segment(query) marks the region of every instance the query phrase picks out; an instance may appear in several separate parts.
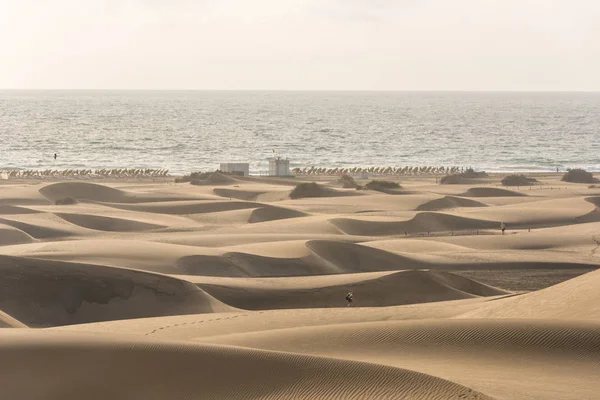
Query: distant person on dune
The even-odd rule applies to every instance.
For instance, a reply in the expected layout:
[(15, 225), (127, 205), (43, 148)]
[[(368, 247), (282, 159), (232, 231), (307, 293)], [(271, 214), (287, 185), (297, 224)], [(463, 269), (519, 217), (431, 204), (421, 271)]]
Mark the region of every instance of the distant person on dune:
[(55, 152), (54, 157), (55, 161), (57, 159), (57, 155)]
[(346, 299), (348, 303), (347, 306), (350, 306), (353, 300), (353, 292), (351, 291), (346, 295)]
[(502, 230), (502, 235), (506, 234), (505, 233), (506, 226), (503, 222), (500, 224), (501, 232)]

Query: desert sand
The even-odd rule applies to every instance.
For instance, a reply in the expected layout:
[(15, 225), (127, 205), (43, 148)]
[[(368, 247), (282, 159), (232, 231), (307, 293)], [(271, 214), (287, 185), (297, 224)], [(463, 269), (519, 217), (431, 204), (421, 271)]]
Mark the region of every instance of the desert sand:
[[(391, 177), (403, 187), (383, 192), (343, 188), (337, 177), (247, 178), (215, 174), (197, 184), (177, 183), (166, 177), (81, 180), (13, 179), (0, 182), (0, 399), (574, 399), (600, 399), (600, 243), (600, 187), (561, 182), (558, 174), (536, 174), (539, 184), (529, 187), (501, 187), (499, 174), (464, 185), (439, 185), (435, 176)], [(316, 180), (324, 189), (321, 197), (290, 199), (289, 194), (298, 183)], [(344, 295), (352, 290), (354, 302), (348, 307)]]

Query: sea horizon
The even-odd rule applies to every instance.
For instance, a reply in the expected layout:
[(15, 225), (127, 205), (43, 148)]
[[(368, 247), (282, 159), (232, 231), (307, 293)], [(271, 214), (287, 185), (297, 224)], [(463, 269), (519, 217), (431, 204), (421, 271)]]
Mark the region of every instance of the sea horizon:
[(22, 169), (117, 168), (165, 168), (176, 174), (217, 169), (221, 162), (250, 162), (253, 174), (268, 170), (267, 159), (275, 154), (290, 159), (291, 168), (297, 167), (442, 166), (470, 167), (491, 172), (553, 172), (557, 169), (582, 168), (595, 172), (600, 171), (600, 97), (597, 92), (365, 91), (335, 91), (89, 90), (38, 90), (0, 90), (0, 170)]

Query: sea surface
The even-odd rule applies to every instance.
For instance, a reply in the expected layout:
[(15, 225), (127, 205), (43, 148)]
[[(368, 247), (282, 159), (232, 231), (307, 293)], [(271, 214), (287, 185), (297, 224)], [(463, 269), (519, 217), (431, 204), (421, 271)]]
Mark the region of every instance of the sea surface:
[(217, 169), (220, 162), (250, 162), (254, 174), (268, 169), (268, 158), (277, 155), (290, 158), (291, 167), (410, 166), (468, 166), (487, 171), (554, 171), (558, 168), (580, 167), (600, 172), (600, 93), (436, 92), (297, 92), (173, 91), (0, 91), (0, 169), (141, 168), (167, 168), (173, 173)]

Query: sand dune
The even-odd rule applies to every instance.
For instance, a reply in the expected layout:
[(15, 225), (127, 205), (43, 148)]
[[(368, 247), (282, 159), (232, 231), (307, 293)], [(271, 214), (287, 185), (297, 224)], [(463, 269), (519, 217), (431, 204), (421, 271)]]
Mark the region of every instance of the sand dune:
[[(58, 398), (277, 398), (534, 399), (576, 400), (597, 398), (600, 371), (600, 221), (598, 191), (583, 184), (562, 184), (557, 174), (535, 175), (542, 184), (522, 192), (495, 188), (503, 177), (491, 174), (488, 185), (439, 185), (431, 175), (403, 176), (401, 196), (334, 188), (337, 177), (259, 178), (213, 174), (198, 186), (164, 180), (106, 179), (102, 185), (73, 181), (37, 184), (0, 182), (0, 328), (0, 397), (13, 399)], [(314, 180), (327, 190), (327, 197), (288, 199), (291, 187)], [(345, 293), (354, 291), (352, 307), (346, 307)], [(76, 199), (75, 205), (55, 205), (64, 198)], [(505, 236), (499, 230), (501, 221), (508, 225)]]
[(253, 211), (248, 221), (250, 223), (257, 223), (285, 219), (303, 217), (308, 215), (304, 213), (299, 211), (278, 207), (261, 207)]
[(210, 249), (200, 249), (190, 246), (134, 240), (110, 239), (88, 239), (86, 240), (66, 240), (54, 242), (41, 242), (24, 245), (7, 246), (0, 248), (0, 253), (7, 255), (60, 261), (75, 262), (83, 264), (93, 264), (126, 268), (132, 268), (161, 273), (181, 273), (176, 266), (179, 259), (199, 252), (218, 255), (223, 252)]
[(14, 205), (18, 206), (41, 205), (50, 204), (50, 201), (39, 193), (39, 185), (0, 185), (0, 205)]
[(574, 225), (562, 225), (542, 228), (538, 228), (529, 232), (517, 235), (506, 235), (500, 238), (493, 236), (449, 237), (434, 238), (433, 240), (454, 245), (459, 245), (465, 248), (484, 250), (503, 250), (507, 249), (516, 250), (543, 250), (573, 246), (579, 247), (587, 245), (592, 246), (594, 243), (591, 238), (600, 232), (600, 223), (585, 223)]
[(120, 319), (165, 315), (226, 311), (231, 309), (190, 283), (165, 276), (130, 270), (84, 264), (67, 263), (54, 261), (0, 256), (0, 287), (0, 308), (15, 318), (30, 326), (51, 326)]
[[(157, 213), (138, 211), (131, 211), (110, 206), (105, 203), (80, 203), (73, 205), (57, 205), (31, 206), (32, 210), (39, 211), (39, 214), (24, 216), (7, 216), (13, 219), (18, 218), (22, 220), (37, 224), (44, 219), (51, 219), (55, 225), (75, 227), (79, 226), (95, 230), (95, 226), (110, 225), (114, 223), (116, 225), (125, 225), (127, 221), (131, 221), (130, 225), (139, 225), (142, 231), (146, 230), (142, 225), (156, 225), (153, 229), (163, 227), (167, 227), (173, 230), (184, 230), (192, 228), (200, 228), (199, 224), (193, 221), (189, 216), (163, 213)], [(115, 221), (102, 220), (107, 219), (119, 220)]]
[[(152, 399), (177, 398), (236, 399), (283, 399), (300, 398), (323, 399), (357, 399), (366, 397), (396, 399), (436, 399), (440, 398), (485, 399), (490, 398), (466, 387), (432, 376), (404, 369), (365, 363), (267, 351), (177, 342), (155, 342), (108, 336), (102, 337), (48, 334), (33, 332), (18, 336), (4, 330), (0, 343), (0, 383), (4, 395), (12, 399), (64, 399), (67, 392), (71, 398), (101, 399), (112, 398), (137, 398)], [(52, 368), (46, 367), (49, 359), (53, 360)], [(31, 384), (31, 376), (36, 376), (35, 385)]]
[[(353, 242), (359, 242), (373, 239), (369, 237), (365, 237), (346, 235), (341, 235), (336, 229), (335, 233), (296, 233), (292, 232), (260, 233), (247, 234), (242, 230), (225, 232), (221, 231), (217, 232), (212, 231), (210, 235), (200, 232), (175, 232), (171, 233), (167, 236), (161, 233), (146, 233), (140, 236), (147, 240), (153, 241), (158, 240), (165, 243), (170, 243), (191, 246), (207, 247), (212, 248), (226, 246), (235, 246), (249, 244), (264, 244), (266, 249), (272, 244), (287, 241), (294, 241), (299, 240), (304, 241), (313, 239), (324, 240), (333, 240)], [(252, 226), (260, 226), (263, 224), (257, 225), (253, 224)], [(290, 222), (287, 220), (281, 222)]]
[(431, 201), (421, 205), (415, 209), (418, 211), (436, 211), (445, 209), (449, 209), (463, 207), (487, 207), (487, 205), (483, 203), (477, 201), (451, 196), (445, 196), (445, 197)]
[(600, 207), (600, 196), (596, 196), (592, 197), (589, 197), (585, 198), (585, 200), (593, 204), (597, 207)]
[(235, 225), (253, 224), (257, 223), (303, 217), (309, 215), (302, 212), (287, 208), (266, 205), (256, 208), (244, 208), (240, 209), (216, 212), (210, 212), (192, 215), (188, 215), (188, 217), (200, 223), (208, 225), (214, 225), (217, 229), (228, 224)]
[(333, 218), (329, 221), (346, 234), (369, 236), (398, 235), (418, 233), (494, 229), (498, 233), (501, 220), (506, 223), (509, 229), (526, 229), (587, 223), (600, 221), (600, 209), (592, 207), (584, 200), (565, 199), (533, 202), (517, 206), (485, 207), (471, 207), (461, 211), (443, 212), (419, 212), (409, 220), (403, 221), (397, 221), (401, 218), (371, 218), (367, 217), (355, 218)]
[(356, 300), (353, 304), (359, 307), (376, 307), (453, 300), (483, 296), (495, 296), (509, 293), (472, 280), (444, 272), (418, 271), (404, 271), (391, 273), (365, 274), (352, 274), (353, 280), (348, 281), (346, 276), (335, 276), (336, 279), (324, 279), (320, 277), (304, 278), (270, 278), (240, 282), (223, 280), (213, 283), (197, 282), (198, 286), (214, 297), (227, 304), (238, 308), (252, 310), (342, 307), (347, 306), (343, 295), (351, 290), (357, 293)]
[(464, 317), (489, 318), (544, 318), (570, 320), (568, 319), (582, 319), (600, 321), (600, 293), (598, 289), (600, 285), (600, 271), (595, 271), (542, 290), (488, 304), (479, 310), (464, 315)]
[(79, 182), (65, 182), (52, 184), (45, 186), (40, 189), (40, 193), (53, 203), (59, 200), (69, 197), (79, 200), (87, 200), (107, 202), (128, 202), (130, 198), (127, 193), (121, 190), (98, 184)]
[(600, 208), (596, 208), (595, 210), (590, 211), (590, 212), (579, 217), (576, 217), (574, 223), (585, 223), (596, 222), (600, 222)]
[(314, 274), (319, 274), (336, 273), (335, 269), (326, 265), (316, 262), (311, 258), (289, 258), (269, 257), (244, 253), (231, 252), (218, 256), (212, 256), (200, 255), (185, 257), (179, 260), (178, 268), (183, 274), (194, 275), (229, 277), (254, 277), (277, 276), (298, 276)]
[(12, 215), (31, 214), (35, 214), (40, 212), (37, 210), (25, 207), (10, 205), (0, 205), (0, 215)]
[(70, 223), (89, 229), (95, 230), (117, 232), (130, 232), (143, 231), (164, 228), (164, 226), (153, 224), (145, 223), (137, 221), (110, 217), (106, 217), (94, 215), (62, 213), (56, 213), (56, 215)]
[(85, 182), (61, 182), (47, 185), (38, 190), (43, 196), (53, 203), (59, 200), (69, 197), (78, 200), (114, 203), (140, 203), (158, 201), (166, 201), (193, 200), (195, 196), (191, 194), (187, 196), (174, 196), (172, 195), (166, 196), (158, 194), (134, 193), (111, 187), (104, 185)]
[(244, 234), (250, 237), (257, 235), (271, 235), (275, 234), (288, 235), (292, 234), (301, 235), (334, 235), (343, 236), (342, 232), (329, 222), (328, 216), (314, 215), (310, 215), (302, 218), (295, 218), (280, 220), (268, 221), (258, 224), (248, 224), (241, 226), (229, 227), (225, 226), (221, 228), (217, 227), (212, 233), (220, 235)]
[(127, 210), (141, 212), (180, 215), (201, 214), (218, 212), (245, 209), (258, 208), (264, 205), (261, 203), (242, 201), (215, 201), (204, 200), (200, 201), (156, 202), (151, 203), (131, 204), (106, 204), (112, 207)]
[[(324, 185), (318, 184), (320, 191), (319, 193), (313, 193), (309, 195), (305, 194), (297, 198), (291, 200), (293, 201), (305, 198), (317, 198), (354, 197), (362, 196), (365, 194), (361, 191), (357, 191), (353, 189), (337, 189)], [(291, 193), (292, 189), (288, 192)]]
[(332, 219), (330, 222), (339, 229), (346, 234), (368, 236), (399, 235), (406, 233), (450, 231), (485, 229), (491, 229), (499, 227), (499, 222), (469, 218), (442, 213), (430, 212), (421, 212), (416, 215), (411, 220), (398, 222), (394, 221), (379, 221), (344, 218)]
[(35, 241), (35, 239), (25, 232), (18, 229), (9, 225), (4, 224), (0, 224), (0, 246), (19, 244), (26, 243), (30, 243)]
[[(385, 307), (356, 307), (288, 309), (238, 312), (232, 313), (217, 313), (146, 318), (100, 322), (49, 328), (53, 330), (88, 333), (123, 333), (168, 340), (191, 340), (216, 336), (237, 334), (312, 326), (355, 324), (384, 321), (438, 320), (456, 317), (478, 308), (485, 303), (501, 297), (478, 297), (458, 300)], [(328, 276), (327, 279), (341, 278), (337, 276)], [(225, 278), (211, 278), (216, 280)], [(199, 279), (212, 279), (204, 277)]]
[(351, 324), (277, 330), (237, 335), (203, 338), (206, 342), (295, 353), (312, 354), (350, 360), (363, 361), (403, 368), (408, 368), (454, 381), (496, 398), (524, 399), (537, 398), (570, 399), (595, 398), (600, 369), (600, 325), (588, 323), (566, 323), (554, 321), (499, 321), (489, 320), (471, 321), (444, 321), (377, 322), (355, 325)]
[[(478, 320), (457, 319), (444, 321), (421, 320), (417, 321), (386, 321), (366, 323), (359, 328), (347, 324), (325, 325), (313, 327), (269, 330), (260, 332), (206, 337), (201, 339), (207, 342), (291, 352), (299, 352), (303, 348), (309, 348), (303, 343), (312, 343), (311, 347), (312, 351), (331, 356), (338, 351), (342, 354), (355, 352), (360, 353), (370, 352), (378, 353), (385, 358), (384, 353), (395, 348), (397, 352), (423, 351), (428, 348), (432, 355), (438, 352), (454, 352), (460, 349), (461, 345), (468, 345), (472, 351), (467, 357), (480, 357), (482, 352), (495, 352), (516, 357), (522, 351), (533, 352), (544, 351), (548, 357), (562, 354), (592, 360), (600, 364), (600, 325), (593, 322), (567, 322), (548, 320), (535, 321), (529, 320), (510, 320), (506, 321), (486, 319)], [(434, 348), (429, 347), (429, 343), (437, 343)]]
[(409, 194), (403, 195), (400, 199), (395, 196), (391, 196), (375, 191), (364, 191), (369, 195), (349, 197), (332, 197), (306, 198), (291, 200), (277, 202), (277, 205), (296, 209), (307, 213), (328, 214), (335, 216), (342, 214), (360, 213), (371, 212), (396, 213), (404, 211), (413, 211), (421, 205), (433, 200), (440, 199), (439, 195), (428, 193)]
[(537, 228), (595, 222), (600, 219), (600, 211), (582, 198), (569, 198), (565, 199), (544, 199), (523, 204), (513, 205), (505, 205), (497, 207), (475, 208), (464, 210), (463, 215), (473, 218), (499, 221), (503, 221), (508, 225), (507, 229), (516, 228)]
[(178, 266), (183, 274), (194, 275), (233, 277), (301, 276), (380, 271), (391, 271), (412, 268), (426, 268), (429, 264), (396, 254), (351, 243), (339, 241), (308, 241), (305, 245), (309, 252), (297, 257), (285, 257), (254, 254), (235, 251), (226, 252), (221, 255), (196, 255), (180, 258)]
[(344, 272), (344, 260), (336, 260), (336, 257), (350, 256), (353, 260), (351, 264), (346, 265), (350, 272), (359, 272), (364, 269), (379, 270), (377, 269), (392, 270), (406, 264), (407, 258), (360, 246), (354, 249), (350, 243), (347, 247), (343, 242), (326, 242), (321, 245), (302, 240), (269, 243), (269, 247), (261, 244), (206, 248), (173, 244), (131, 240), (105, 239), (90, 239), (83, 241), (63, 241), (52, 243), (37, 243), (29, 245), (8, 246), (0, 249), (3, 254), (133, 268), (162, 273), (216, 276), (274, 276), (305, 275)]
[[(584, 270), (596, 269), (598, 265), (573, 261), (567, 254), (557, 253), (554, 257), (541, 261), (534, 255), (527, 256), (509, 253), (503, 256), (501, 261), (492, 255), (485, 256), (477, 248), (486, 248), (475, 241), (472, 248), (449, 244), (439, 240), (405, 239), (371, 241), (359, 244), (349, 240), (285, 240), (268, 236), (255, 243), (218, 247), (219, 241), (228, 243), (228, 237), (215, 236), (213, 247), (203, 247), (136, 240), (96, 239), (15, 245), (0, 247), (0, 254), (138, 269), (168, 274), (219, 277), (239, 277), (302, 276), (340, 274), (381, 271), (395, 271), (409, 269), (429, 269), (439, 271), (467, 271), (477, 279), (483, 273), (492, 273), (490, 282), (496, 282), (498, 278), (508, 277), (509, 271), (520, 271), (546, 271), (557, 276), (574, 276)], [(488, 246), (509, 249), (519, 247), (515, 245), (500, 246), (491, 241)], [(461, 254), (457, 260), (455, 254)]]
[(226, 189), (224, 188), (215, 188), (213, 191), (215, 194), (221, 197), (246, 201), (256, 201), (260, 195), (266, 193), (265, 191), (249, 190)]
[(527, 195), (519, 192), (504, 189), (488, 187), (474, 187), (469, 189), (461, 195), (464, 197), (518, 197), (525, 196)]
[(425, 238), (419, 239), (401, 238), (399, 239), (390, 239), (376, 240), (362, 243), (363, 246), (375, 248), (389, 252), (404, 253), (430, 254), (459, 252), (463, 253), (476, 250), (470, 247), (446, 242), (441, 240)]
[(6, 225), (15, 228), (20, 231), (35, 239), (57, 239), (86, 234), (75, 226), (65, 223), (61, 224), (55, 220), (59, 218), (51, 215), (44, 215), (39, 218), (32, 219), (27, 222), (14, 219), (14, 214), (8, 218), (0, 217), (0, 224)]
[(307, 246), (311, 251), (316, 256), (327, 264), (335, 267), (337, 271), (349, 273), (394, 270), (417, 269), (427, 268), (430, 263), (425, 263), (412, 258), (369, 247), (351, 243), (339, 241), (320, 241), (316, 240), (307, 242)]

